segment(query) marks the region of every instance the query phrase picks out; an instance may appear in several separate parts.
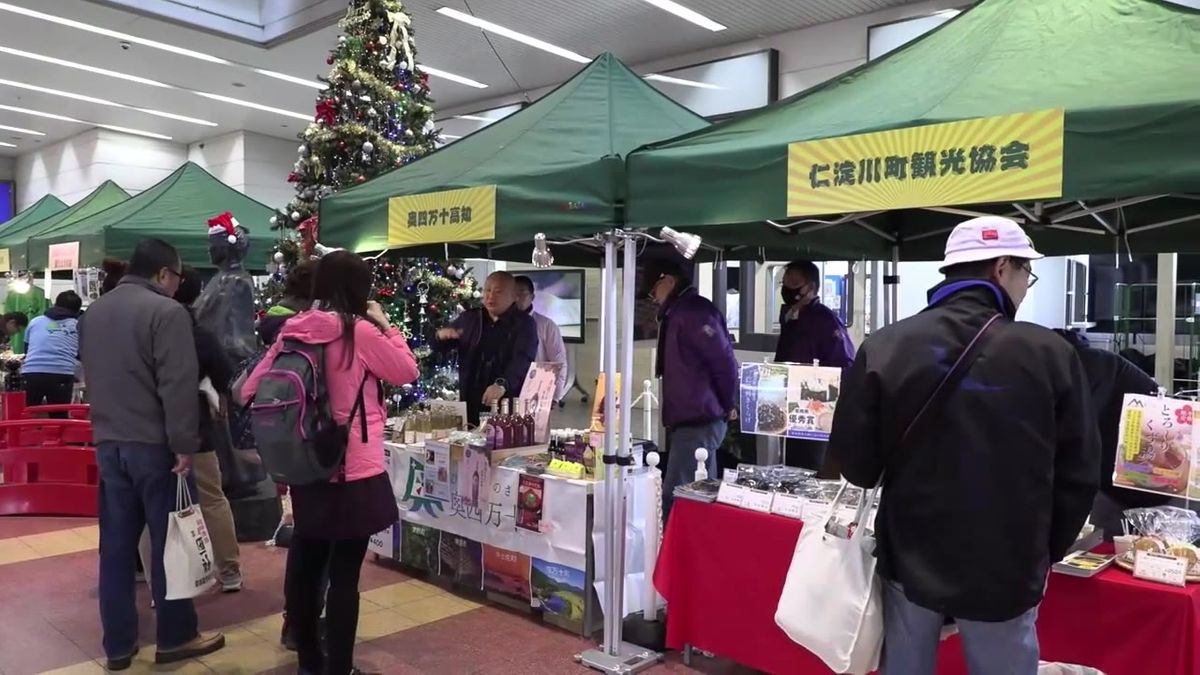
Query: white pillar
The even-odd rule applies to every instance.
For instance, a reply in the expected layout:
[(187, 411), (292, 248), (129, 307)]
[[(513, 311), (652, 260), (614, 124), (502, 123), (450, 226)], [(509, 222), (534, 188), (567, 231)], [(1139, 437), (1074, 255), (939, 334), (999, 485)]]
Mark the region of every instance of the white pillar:
[(1159, 386), (1165, 388), (1169, 396), (1174, 391), (1173, 377), (1174, 373), (1176, 319), (1176, 309), (1175, 305), (1177, 274), (1177, 254), (1167, 253), (1157, 255), (1157, 282), (1155, 332), (1155, 376)]

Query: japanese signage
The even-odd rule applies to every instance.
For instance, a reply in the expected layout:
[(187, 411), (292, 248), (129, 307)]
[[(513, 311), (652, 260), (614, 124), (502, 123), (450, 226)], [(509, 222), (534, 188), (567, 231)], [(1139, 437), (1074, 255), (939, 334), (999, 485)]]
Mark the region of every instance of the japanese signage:
[(841, 369), (806, 365), (767, 363), (745, 363), (741, 365), (740, 390), (740, 407), (741, 431), (748, 433), (814, 440), (828, 440), (840, 388)]
[(1197, 443), (1194, 435), (1193, 416), (1196, 403), (1192, 401), (1147, 395), (1131, 395), (1125, 395), (1120, 422), (1113, 480), (1114, 485), (1170, 495), (1185, 496), (1193, 499), (1200, 497), (1200, 463), (1196, 458)]
[(495, 239), (496, 211), (496, 186), (482, 186), (469, 188), (394, 197), (389, 200), (388, 219), (388, 244), (394, 246), (463, 242), (489, 241)]
[(794, 143), (788, 147), (788, 216), (798, 216), (1050, 198), (1062, 195), (1064, 114), (1061, 108)]
[(80, 243), (77, 241), (54, 244), (48, 245), (48, 270), (53, 271), (67, 271), (72, 270), (78, 267)]
[(11, 271), (10, 258), (10, 252), (8, 248), (0, 248), (0, 273), (6, 273)]

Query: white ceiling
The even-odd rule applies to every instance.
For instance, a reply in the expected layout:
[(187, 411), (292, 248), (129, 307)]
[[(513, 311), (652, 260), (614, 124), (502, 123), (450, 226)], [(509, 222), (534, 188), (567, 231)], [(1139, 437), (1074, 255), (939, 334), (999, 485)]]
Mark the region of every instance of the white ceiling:
[[(902, 0), (682, 0), (682, 4), (729, 27), (712, 33), (641, 0), (412, 0), (406, 4), (412, 15), (420, 63), (489, 84), (482, 90), (432, 77), (430, 81), (439, 110), (559, 83), (578, 69), (579, 64), (502, 37), (489, 35), (498, 57), (480, 30), (434, 12), (441, 5), (472, 12), (479, 17), (591, 57), (610, 50), (630, 65), (751, 39), (912, 2)], [(216, 122), (213, 128), (0, 84), (0, 105), (38, 110), (93, 123), (115, 125), (171, 136), (176, 142), (187, 143), (241, 129), (291, 139), (306, 121), (203, 98), (189, 91), (154, 87), (0, 53), (0, 78)], [(251, 101), (307, 115), (311, 114), (317, 90), (225, 65), (206, 62), (136, 44), (124, 51), (116, 39), (0, 10), (0, 47), (78, 62), (183, 87)], [(338, 33), (334, 25), (268, 49), (84, 0), (6, 0), (10, 4), (304, 78), (327, 73), (326, 56)], [(0, 124), (43, 132), (42, 138), (0, 129), (0, 142), (15, 144), (17, 148), (0, 147), (0, 156), (21, 154), (88, 129), (88, 125), (40, 118), (0, 108)]]

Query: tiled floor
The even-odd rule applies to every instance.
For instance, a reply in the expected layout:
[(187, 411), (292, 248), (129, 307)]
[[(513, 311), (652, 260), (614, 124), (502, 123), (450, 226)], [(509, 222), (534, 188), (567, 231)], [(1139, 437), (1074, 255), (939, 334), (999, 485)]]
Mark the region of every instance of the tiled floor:
[[(367, 670), (385, 673), (447, 675), (470, 674), (564, 674), (589, 672), (573, 662), (573, 656), (592, 643), (517, 614), (457, 597), (388, 566), (366, 562), (362, 577), (362, 602), (356, 659)], [(30, 675), (36, 672), (75, 675), (104, 673), (96, 599), (96, 563), (97, 531), (93, 520), (0, 517), (0, 675)], [(196, 602), (203, 630), (223, 630), (227, 637), (227, 648), (204, 659), (168, 667), (153, 666), (154, 621), (144, 585), (139, 585), (139, 625), (143, 649), (129, 673), (295, 673), (295, 655), (279, 647), (281, 590), (285, 552), (259, 544), (242, 547), (246, 589), (235, 595), (208, 594)], [(667, 673), (730, 673), (745, 672), (731, 665), (700, 660), (696, 670), (682, 666), (674, 655), (649, 672), (656, 675)]]

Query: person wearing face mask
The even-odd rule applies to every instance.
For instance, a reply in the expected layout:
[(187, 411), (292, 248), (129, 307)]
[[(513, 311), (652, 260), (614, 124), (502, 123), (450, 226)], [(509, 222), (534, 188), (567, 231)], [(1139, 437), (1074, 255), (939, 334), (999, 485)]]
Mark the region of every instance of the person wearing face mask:
[[(781, 286), (782, 306), (780, 316), (781, 330), (774, 358), (776, 362), (811, 364), (815, 362), (823, 367), (846, 368), (853, 362), (855, 350), (844, 325), (836, 313), (820, 302), (821, 275), (817, 266), (808, 260), (794, 260), (785, 269)], [(786, 439), (785, 444), (785, 464), (817, 470), (822, 478), (835, 478), (839, 475), (836, 467), (827, 462), (825, 442), (800, 439)]]
[(1035, 622), (1051, 565), (1066, 555), (1090, 512), (1101, 476), (1100, 438), (1084, 368), (1074, 347), (1045, 327), (1014, 320), (1018, 308), (1035, 281), (1030, 261), (1042, 258), (1017, 222), (991, 215), (957, 225), (947, 242), (941, 270), (947, 279), (929, 291), (929, 306), (922, 312), (876, 331), (862, 346), (844, 378), (828, 447), (849, 483), (865, 488), (882, 487), (882, 497), (875, 523), (877, 570), (881, 580), (885, 644), (880, 672), (884, 675), (931, 675), (936, 671), (939, 635), (947, 618), (956, 621), (971, 673), (1037, 673), (1040, 658)]
[(707, 469), (710, 477), (717, 477), (717, 450), (725, 439), (728, 419), (736, 419), (739, 370), (724, 317), (712, 302), (700, 295), (682, 265), (673, 260), (661, 259), (645, 264), (643, 280), (649, 286), (641, 295), (650, 295), (660, 308), (658, 340), (655, 373), (661, 379), (662, 405), (662, 422), (667, 434), (667, 463), (663, 478), (663, 521), (669, 514), (675, 486), (692, 482), (696, 468), (695, 449), (702, 447), (708, 450)]

